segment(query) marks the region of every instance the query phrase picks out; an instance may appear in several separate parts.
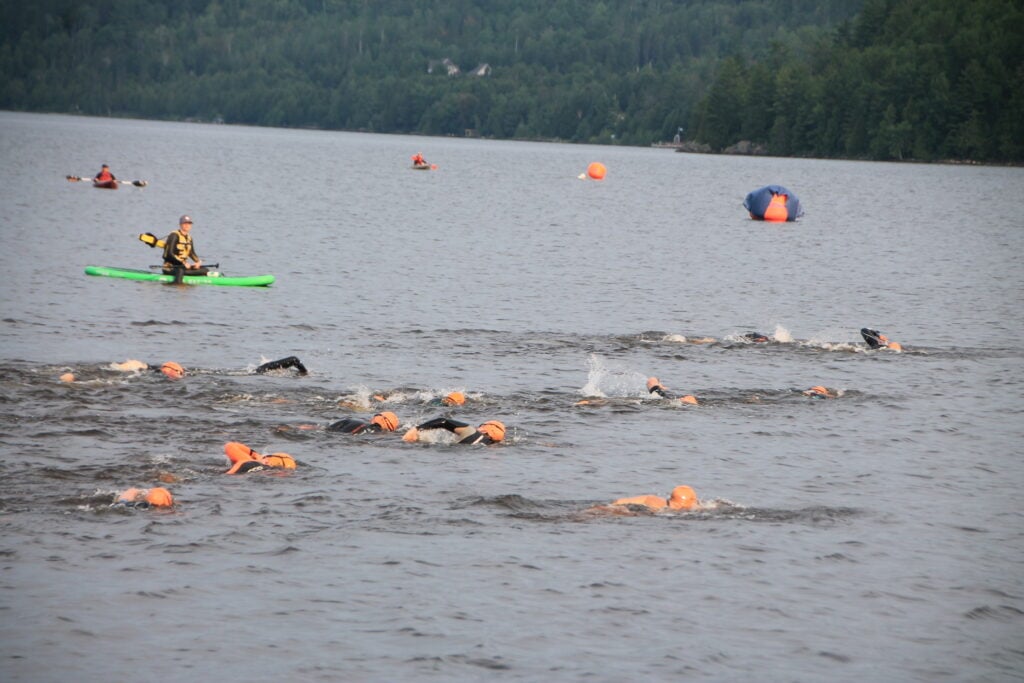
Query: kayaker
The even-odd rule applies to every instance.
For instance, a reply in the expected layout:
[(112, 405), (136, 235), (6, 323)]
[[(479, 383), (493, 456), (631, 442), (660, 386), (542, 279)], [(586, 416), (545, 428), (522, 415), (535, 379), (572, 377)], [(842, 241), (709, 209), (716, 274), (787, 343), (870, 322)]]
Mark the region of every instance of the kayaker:
[(902, 351), (902, 346), (897, 342), (890, 342), (888, 338), (877, 330), (866, 328), (861, 328), (860, 333), (870, 349), (882, 349), (887, 348), (896, 351)]
[(352, 434), (383, 432), (394, 432), (399, 425), (399, 420), (396, 414), (392, 412), (382, 412), (374, 415), (369, 422), (353, 418), (346, 418), (326, 426), (326, 431), (342, 432)]
[(498, 443), (504, 440), (506, 429), (504, 424), (496, 420), (488, 421), (474, 428), (468, 424), (445, 417), (438, 417), (410, 429), (403, 436), (403, 441), (414, 442), (420, 440), (420, 432), (438, 429), (444, 429), (458, 436), (457, 444), (480, 444), (489, 445)]
[(95, 183), (106, 183), (117, 179), (111, 172), (110, 168), (107, 164), (103, 164), (101, 170), (93, 179)]
[(657, 377), (650, 377), (647, 381), (647, 386), (649, 393), (658, 395), (663, 398), (677, 400), (686, 404), (697, 405), (698, 401), (694, 396), (688, 395), (678, 396), (668, 391), (660, 382)]
[(415, 166), (421, 166), (428, 165), (421, 153), (418, 152), (412, 156), (412, 161)]
[[(167, 274), (173, 274), (175, 278), (174, 282), (181, 284), (182, 278), (186, 273), (191, 276), (204, 276), (208, 274), (207, 269), (203, 268), (201, 259), (196, 254), (190, 232), (193, 222), (190, 216), (182, 215), (179, 219), (179, 228), (169, 234), (165, 240), (163, 271)], [(188, 263), (190, 258), (194, 263)]]

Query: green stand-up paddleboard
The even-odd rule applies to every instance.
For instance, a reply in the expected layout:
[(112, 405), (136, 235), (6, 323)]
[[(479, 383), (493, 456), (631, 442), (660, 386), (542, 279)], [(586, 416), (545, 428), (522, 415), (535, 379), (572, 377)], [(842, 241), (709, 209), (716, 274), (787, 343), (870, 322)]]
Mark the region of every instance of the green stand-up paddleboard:
[[(238, 277), (221, 275), (212, 271), (208, 276), (192, 276), (186, 275), (182, 278), (183, 284), (194, 285), (238, 286), (249, 287), (271, 285), (275, 280), (274, 275), (262, 275)], [(159, 272), (98, 266), (87, 266), (84, 271), (88, 275), (167, 283), (174, 283), (174, 276)]]

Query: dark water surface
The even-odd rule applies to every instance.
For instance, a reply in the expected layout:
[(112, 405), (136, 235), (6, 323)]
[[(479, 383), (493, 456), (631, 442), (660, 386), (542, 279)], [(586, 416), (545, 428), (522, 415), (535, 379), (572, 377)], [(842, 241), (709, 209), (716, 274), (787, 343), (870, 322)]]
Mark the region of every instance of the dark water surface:
[[(1021, 169), (699, 156), (654, 150), (333, 133), (0, 113), (3, 293), (0, 320), (0, 680), (338, 681), (521, 680), (1007, 681), (1024, 679), (1024, 470)], [(232, 276), (272, 272), (279, 280), (269, 289), (179, 287), (87, 277), (86, 264), (143, 268), (160, 260), (136, 235), (169, 233), (182, 212), (192, 215), (198, 252)], [(498, 418), (510, 427), (506, 444), (480, 448), (281, 428), (392, 409), (406, 428), (443, 412), (427, 402), (454, 389), (470, 397), (453, 415), (472, 423)], [(711, 509), (685, 514), (610, 516), (585, 511), (619, 496), (666, 492), (686, 482)], [(749, 222), (740, 203), (748, 191), (773, 182), (798, 192), (808, 215), (795, 225)], [(301, 463), (292, 474), (225, 477), (227, 440), (291, 454)], [(116, 490), (159, 485), (162, 477), (178, 499), (171, 511), (111, 509)], [(190, 371), (185, 381), (114, 372), (108, 364), (130, 358), (179, 362)], [(103, 161), (122, 179), (146, 179), (149, 187), (102, 191), (64, 181), (65, 174), (94, 175)], [(249, 374), (262, 361), (295, 354), (310, 368), (310, 376)], [(875, 326), (905, 346), (902, 353), (866, 350), (857, 330)], [(694, 408), (647, 395), (649, 375), (701, 400)], [(809, 400), (800, 391), (818, 383), (842, 390), (835, 400)], [(604, 183), (576, 179), (595, 159), (610, 169)], [(439, 170), (409, 170), (409, 156), (420, 150)], [(771, 344), (746, 343), (749, 329), (774, 335)]]

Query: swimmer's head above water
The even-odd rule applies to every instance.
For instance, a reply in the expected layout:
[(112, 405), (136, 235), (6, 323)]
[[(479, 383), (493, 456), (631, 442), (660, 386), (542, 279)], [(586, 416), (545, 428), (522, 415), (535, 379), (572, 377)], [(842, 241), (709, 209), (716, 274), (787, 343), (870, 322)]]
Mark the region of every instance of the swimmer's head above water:
[(382, 431), (389, 432), (395, 431), (399, 425), (399, 419), (395, 413), (386, 411), (374, 415), (370, 422), (378, 426)]

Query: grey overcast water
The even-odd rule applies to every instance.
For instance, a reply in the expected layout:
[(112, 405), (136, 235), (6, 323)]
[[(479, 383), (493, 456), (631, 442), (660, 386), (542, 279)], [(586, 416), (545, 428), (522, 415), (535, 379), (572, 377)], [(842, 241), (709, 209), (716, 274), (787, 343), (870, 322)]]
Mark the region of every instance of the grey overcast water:
[[(850, 681), (1024, 681), (1024, 473), (1023, 168), (688, 155), (668, 150), (397, 136), (7, 113), (0, 113), (3, 285), (0, 334), (0, 673), (2, 681)], [(184, 212), (193, 216), (197, 251), (228, 275), (275, 274), (271, 288), (187, 287), (85, 276), (85, 265), (146, 268), (160, 260), (137, 234), (167, 235)], [(448, 411), (470, 424), (498, 418), (509, 427), (506, 442), (488, 447), (401, 441), (404, 429)], [(677, 484), (693, 485), (707, 509), (689, 513), (610, 515), (587, 510), (622, 496), (666, 493)], [(789, 225), (751, 222), (741, 204), (747, 191), (775, 182), (798, 193), (807, 216)], [(225, 442), (292, 454), (300, 464), (294, 472), (225, 476)], [(398, 413), (399, 433), (356, 436), (295, 428), (383, 410)], [(110, 507), (116, 491), (167, 481), (177, 501), (170, 511)], [(114, 372), (109, 364), (129, 358), (185, 365), (185, 380)], [(105, 161), (121, 180), (148, 179), (149, 187), (102, 191), (63, 178), (94, 175)], [(299, 356), (311, 374), (252, 375), (256, 364), (289, 355)], [(650, 375), (701, 402), (692, 407), (646, 393)], [(866, 325), (903, 344), (903, 351), (868, 350), (858, 334)], [(470, 399), (454, 410), (429, 406), (430, 400), (455, 389)], [(800, 393), (815, 384), (840, 390), (836, 400), (815, 400)], [(609, 168), (604, 182), (577, 179), (593, 160)], [(416, 151), (439, 167), (430, 173), (409, 168)], [(747, 343), (744, 332), (771, 334), (769, 343)]]

